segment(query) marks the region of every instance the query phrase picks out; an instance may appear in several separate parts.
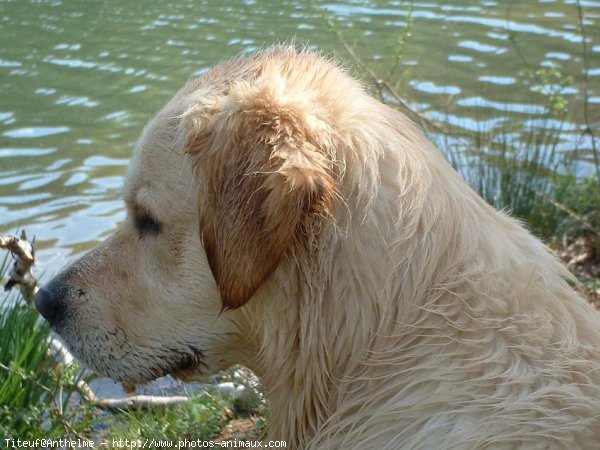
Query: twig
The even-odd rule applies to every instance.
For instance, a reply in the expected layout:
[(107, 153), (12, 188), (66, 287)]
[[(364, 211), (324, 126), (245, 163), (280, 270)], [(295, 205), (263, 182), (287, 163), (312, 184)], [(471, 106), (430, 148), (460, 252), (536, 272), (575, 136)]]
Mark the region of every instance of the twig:
[(39, 289), (39, 285), (37, 279), (33, 273), (32, 268), (35, 262), (35, 255), (34, 240), (30, 242), (27, 237), (24, 229), (19, 237), (15, 235), (0, 236), (0, 248), (4, 248), (10, 251), (14, 260), (14, 263), (9, 273), (9, 278), (4, 287), (6, 292), (15, 286), (19, 287), (24, 298), (29, 304), (33, 303), (35, 295)]
[(546, 194), (538, 190), (532, 189), (535, 195), (551, 204), (556, 208), (568, 214), (572, 218), (580, 223), (589, 231), (597, 236), (600, 236), (600, 233), (597, 228), (593, 226), (590, 222), (570, 208), (554, 199)]
[(526, 69), (530, 69), (530, 64), (521, 51), (519, 44), (516, 39), (516, 32), (513, 32), (510, 28), (510, 18), (511, 12), (513, 5), (519, 0), (512, 0), (509, 5), (506, 11), (505, 21), (506, 23), (506, 29), (509, 33), (509, 40), (513, 46), (519, 58)]
[(49, 342), (49, 351), (54, 359), (58, 361), (64, 365), (69, 366), (74, 363), (74, 358), (68, 349), (58, 340), (50, 337)]
[(84, 380), (78, 380), (76, 384), (76, 390), (81, 396), (83, 400), (102, 410), (115, 411), (137, 408), (146, 409), (165, 406), (182, 403), (190, 399), (186, 396), (162, 396), (134, 395), (123, 398), (104, 398), (98, 399), (96, 395), (89, 385)]
[(341, 37), (340, 38), (341, 43), (352, 58), (372, 79), (373, 83), (380, 93), (385, 89), (404, 110), (415, 122), (419, 123), (422, 127), (427, 126), (439, 132), (444, 132), (444, 130), (424, 115), (416, 111), (408, 105), (400, 95), (388, 82), (383, 79), (370, 67), (360, 59), (351, 46)]
[(183, 403), (188, 401), (190, 397), (184, 396), (173, 396), (169, 397), (141, 395), (130, 396), (130, 397), (115, 399), (102, 399), (92, 403), (93, 405), (99, 409), (111, 411), (119, 411), (129, 409), (148, 409), (157, 407), (161, 407)]
[(403, 31), (398, 37), (397, 42), (397, 46), (394, 52), (394, 62), (384, 82), (389, 82), (400, 63), (401, 58), (405, 47), (406, 41), (411, 35), (412, 26), (413, 22), (413, 1), (411, 0), (409, 4), (407, 15), (406, 25)]
[(353, 47), (347, 42), (340, 31), (336, 26), (327, 12), (323, 10), (313, 2), (313, 7), (320, 11), (326, 23), (344, 47), (347, 52), (358, 66), (363, 70), (371, 77), (373, 84), (377, 89), (382, 99), (383, 88), (392, 96), (399, 106), (403, 108), (409, 117), (423, 127), (426, 125), (441, 132), (445, 132), (439, 126), (435, 124), (427, 117), (408, 106), (401, 96), (397, 92), (386, 80), (378, 74), (356, 54)]

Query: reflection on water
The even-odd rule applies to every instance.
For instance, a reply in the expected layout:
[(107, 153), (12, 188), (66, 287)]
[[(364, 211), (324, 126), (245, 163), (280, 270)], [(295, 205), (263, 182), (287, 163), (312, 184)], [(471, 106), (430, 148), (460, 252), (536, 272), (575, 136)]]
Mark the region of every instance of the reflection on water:
[[(49, 276), (69, 259), (100, 241), (124, 216), (119, 190), (133, 143), (147, 120), (190, 76), (198, 75), (225, 58), (285, 39), (307, 43), (344, 58), (342, 48), (326, 25), (321, 11), (302, 0), (268, 1), (255, 0), (211, 1), (153, 1), (6, 1), (0, 0), (0, 139), (0, 233), (12, 232), (22, 226), (38, 238), (41, 259)], [(574, 1), (531, 0), (519, 1), (413, 1), (413, 32), (401, 59), (399, 92), (431, 117), (446, 120), (466, 129), (492, 131), (515, 119), (532, 127), (552, 126), (539, 95), (523, 83), (522, 64), (509, 39), (515, 33), (523, 54), (533, 67), (554, 67), (581, 80), (581, 40)], [(409, 15), (408, 1), (317, 1), (355, 46), (360, 56), (384, 74)], [(591, 104), (600, 108), (600, 1), (584, 1), (590, 63)], [(566, 139), (580, 139), (581, 98), (575, 89), (566, 89), (561, 93), (571, 101), (571, 123), (563, 126)]]

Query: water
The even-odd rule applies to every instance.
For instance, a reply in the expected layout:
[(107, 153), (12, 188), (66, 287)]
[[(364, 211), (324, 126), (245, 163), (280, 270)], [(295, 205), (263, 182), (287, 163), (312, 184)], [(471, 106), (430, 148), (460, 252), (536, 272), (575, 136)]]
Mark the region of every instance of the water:
[[(314, 2), (296, 0), (274, 1), (170, 1), (161, 0), (51, 1), (0, 1), (0, 233), (10, 233), (21, 227), (37, 237), (41, 269), (48, 278), (67, 262), (105, 238), (125, 216), (119, 193), (132, 147), (146, 122), (188, 78), (202, 73), (221, 60), (274, 42), (294, 40), (349, 59), (322, 16), (324, 10), (365, 61), (378, 71), (385, 73), (408, 17), (408, 2), (388, 1)], [(507, 27), (515, 32), (520, 50), (532, 67), (554, 67), (574, 76), (574, 85), (581, 81), (581, 36), (578, 30), (577, 11), (573, 1), (430, 1), (413, 1), (413, 30), (393, 79), (399, 81), (398, 90), (416, 107), (434, 118), (441, 117), (468, 129), (493, 129), (509, 119), (541, 127), (548, 126), (544, 100), (520, 72), (524, 65), (509, 39)], [(582, 1), (589, 51), (591, 113), (598, 120), (600, 96), (600, 1)], [(585, 141), (580, 139), (582, 100), (580, 92), (568, 87), (562, 93), (570, 102), (569, 121), (564, 128), (565, 141), (580, 142), (582, 159), (586, 159)]]

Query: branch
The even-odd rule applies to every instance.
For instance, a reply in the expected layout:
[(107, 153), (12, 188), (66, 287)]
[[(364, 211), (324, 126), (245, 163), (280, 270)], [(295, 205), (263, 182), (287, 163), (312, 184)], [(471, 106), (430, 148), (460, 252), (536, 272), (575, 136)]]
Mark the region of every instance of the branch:
[(18, 285), (25, 300), (30, 304), (33, 304), (35, 295), (39, 289), (39, 284), (35, 276), (31, 270), (35, 262), (35, 254), (34, 241), (30, 242), (27, 238), (25, 231), (23, 230), (20, 237), (13, 235), (0, 236), (0, 248), (4, 248), (10, 251), (14, 261), (13, 265), (9, 273), (9, 278), (4, 287), (5, 292)]
[(92, 389), (83, 380), (79, 380), (76, 385), (76, 389), (85, 401), (100, 409), (114, 412), (122, 410), (139, 408), (146, 409), (171, 405), (182, 403), (188, 401), (190, 397), (184, 396), (164, 396), (134, 395), (123, 398), (110, 398), (98, 399)]
[(137, 395), (120, 399), (103, 399), (94, 404), (95, 406), (104, 410), (115, 411), (134, 408), (148, 409), (151, 408), (171, 405), (183, 403), (189, 400), (189, 398), (185, 396), (175, 396), (169, 397), (141, 395)]

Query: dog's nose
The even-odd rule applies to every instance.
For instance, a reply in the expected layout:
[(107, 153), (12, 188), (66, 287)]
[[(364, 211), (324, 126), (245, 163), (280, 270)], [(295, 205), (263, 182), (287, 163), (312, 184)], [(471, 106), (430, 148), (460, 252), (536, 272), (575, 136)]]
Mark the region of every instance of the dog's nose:
[(35, 302), (36, 307), (42, 316), (51, 324), (57, 323), (63, 315), (62, 306), (60, 299), (54, 290), (50, 288), (41, 288), (36, 295)]

